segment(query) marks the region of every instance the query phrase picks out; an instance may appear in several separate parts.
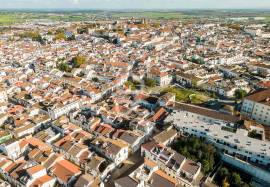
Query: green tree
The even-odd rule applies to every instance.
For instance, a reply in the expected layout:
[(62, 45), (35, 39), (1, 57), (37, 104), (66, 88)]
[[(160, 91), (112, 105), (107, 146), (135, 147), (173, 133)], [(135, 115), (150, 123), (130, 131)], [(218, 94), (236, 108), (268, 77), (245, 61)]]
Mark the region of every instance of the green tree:
[(82, 28), (78, 28), (77, 31), (78, 34), (83, 34), (88, 32), (88, 29), (84, 27)]
[(262, 139), (261, 134), (257, 133), (257, 131), (255, 130), (253, 130), (249, 132), (248, 135), (249, 137), (261, 140)]
[(32, 99), (32, 95), (30, 94), (25, 94), (24, 98), (28, 100)]
[(149, 87), (155, 87), (156, 85), (156, 81), (154, 79), (146, 78), (144, 80), (146, 86)]
[(135, 90), (136, 88), (135, 84), (131, 81), (126, 81), (124, 84), (125, 86), (130, 88), (131, 90)]
[(15, 40), (14, 36), (10, 36), (8, 39), (9, 42), (11, 42)]
[(182, 147), (184, 148), (180, 148), (180, 153), (183, 155), (187, 157), (190, 157), (190, 155), (187, 147)]
[(58, 66), (58, 69), (65, 72), (71, 72), (71, 68), (67, 65), (69, 64), (64, 63), (60, 63)]
[(47, 33), (47, 35), (53, 35), (53, 33), (50, 29)]
[(81, 72), (77, 75), (80, 77), (84, 77), (85, 75), (85, 73), (83, 72)]
[(156, 23), (158, 22), (154, 23), (151, 25), (155, 28), (160, 28), (161, 24), (160, 26), (160, 23)]
[(202, 152), (201, 150), (198, 150), (196, 155), (199, 160), (203, 159), (202, 158), (203, 153)]
[(184, 61), (185, 60), (187, 60), (187, 57), (185, 53), (183, 56)]
[(192, 88), (198, 87), (197, 86), (197, 81), (196, 80), (192, 80), (191, 83)]
[(224, 178), (229, 177), (230, 174), (227, 168), (223, 167), (219, 170), (219, 175), (222, 179), (226, 179)]
[(64, 33), (65, 33), (65, 29), (63, 28), (58, 28), (55, 32), (55, 34)]
[(73, 67), (78, 68), (83, 64), (86, 62), (86, 58), (84, 56), (80, 55), (79, 55), (75, 57), (71, 60), (71, 62), (73, 65)]
[(71, 41), (76, 39), (74, 34), (73, 33), (70, 37), (66, 38), (66, 40)]
[(40, 36), (42, 35), (38, 35), (34, 37), (33, 36), (32, 40), (35, 41), (39, 42), (41, 44), (45, 44), (46, 40), (45, 39)]
[(215, 163), (215, 161), (217, 154), (216, 149), (211, 145), (205, 143), (202, 139), (195, 137), (190, 137), (188, 138), (182, 138), (178, 140), (179, 141), (173, 143), (172, 148), (176, 150), (178, 152), (186, 157), (195, 161), (196, 162), (201, 162), (202, 166), (202, 172), (206, 173), (206, 174), (212, 171)]
[(21, 38), (29, 38), (33, 40), (34, 41), (36, 41), (42, 44), (46, 43), (45, 42), (45, 41), (39, 33), (40, 32), (34, 31), (27, 32), (29, 31), (25, 32), (24, 32), (19, 35)]
[(54, 40), (65, 40), (66, 38), (64, 33), (58, 33), (57, 35), (56, 33)]
[(205, 159), (203, 160), (202, 161), (202, 172), (204, 173), (208, 173), (209, 172), (211, 168), (209, 160)]
[(248, 93), (244, 90), (242, 89), (239, 89), (235, 90), (235, 91), (234, 95), (236, 99), (243, 99), (247, 94)]
[(238, 173), (234, 172), (233, 171), (231, 178), (231, 183), (232, 185), (237, 187), (241, 187), (242, 181), (241, 177)]
[(99, 82), (99, 79), (97, 77), (93, 77), (92, 80), (93, 81), (95, 82)]
[(200, 43), (201, 41), (201, 39), (198, 35), (196, 38), (196, 43)]

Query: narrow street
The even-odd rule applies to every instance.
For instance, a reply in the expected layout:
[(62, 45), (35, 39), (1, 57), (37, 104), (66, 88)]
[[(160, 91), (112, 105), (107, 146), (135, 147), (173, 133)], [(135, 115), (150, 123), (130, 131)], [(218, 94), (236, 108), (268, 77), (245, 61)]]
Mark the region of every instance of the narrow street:
[(127, 176), (139, 167), (143, 162), (143, 157), (141, 157), (140, 152), (141, 151), (137, 151), (126, 160), (122, 163), (125, 164), (120, 168), (116, 168), (113, 172), (112, 176), (108, 182), (106, 184), (105, 182), (105, 187), (113, 187), (115, 186), (113, 182), (117, 179)]

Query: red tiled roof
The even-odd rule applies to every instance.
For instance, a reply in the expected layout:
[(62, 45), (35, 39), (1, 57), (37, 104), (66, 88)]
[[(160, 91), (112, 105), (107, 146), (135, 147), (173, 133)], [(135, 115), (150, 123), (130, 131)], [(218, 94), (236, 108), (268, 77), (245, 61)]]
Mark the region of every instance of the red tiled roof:
[(79, 167), (70, 162), (66, 160), (63, 160), (59, 161), (54, 165), (52, 170), (54, 175), (56, 176), (62, 181), (66, 183), (67, 183), (69, 179), (73, 176), (79, 175), (81, 172)]
[(46, 183), (54, 179), (50, 176), (46, 175), (45, 175), (41, 177), (36, 179), (30, 186), (30, 187), (34, 187), (41, 186)]
[(165, 116), (167, 113), (166, 109), (162, 107), (152, 116), (151, 121), (155, 122), (161, 120), (161, 118), (165, 117)]

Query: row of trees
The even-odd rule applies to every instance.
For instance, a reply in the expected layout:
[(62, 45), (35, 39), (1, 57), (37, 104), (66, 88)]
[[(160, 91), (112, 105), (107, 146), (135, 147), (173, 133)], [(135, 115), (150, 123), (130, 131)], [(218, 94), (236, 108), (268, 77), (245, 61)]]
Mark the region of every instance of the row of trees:
[(24, 32), (19, 35), (21, 39), (22, 38), (29, 38), (33, 40), (34, 41), (36, 41), (42, 44), (45, 44), (46, 40), (43, 38), (42, 37), (39, 33), (40, 32), (36, 32), (28, 31), (30, 32), (26, 31), (28, 32)]

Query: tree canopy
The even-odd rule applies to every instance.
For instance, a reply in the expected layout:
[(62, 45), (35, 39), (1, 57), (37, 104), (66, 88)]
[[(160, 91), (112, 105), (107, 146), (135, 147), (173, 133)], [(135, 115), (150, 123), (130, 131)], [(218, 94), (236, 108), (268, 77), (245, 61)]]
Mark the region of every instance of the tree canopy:
[(234, 95), (236, 99), (243, 99), (247, 94), (247, 92), (245, 90), (241, 89), (237, 89), (234, 94)]
[(124, 85), (127, 87), (128, 87), (132, 90), (136, 90), (137, 86), (141, 85), (139, 84), (141, 83), (137, 81), (133, 81), (129, 80), (127, 81), (126, 81)]
[(40, 36), (39, 32), (35, 31), (28, 31), (24, 32), (19, 35), (21, 39), (22, 38), (29, 38), (33, 40), (31, 41), (36, 41), (42, 44), (46, 43), (45, 42), (45, 38), (44, 40), (41, 35)]
[(217, 151), (215, 147), (209, 144), (205, 143), (205, 141), (199, 138), (195, 137), (191, 137), (185, 138), (184, 137), (176, 141), (172, 146), (172, 148), (181, 154), (195, 161), (196, 162), (200, 162), (202, 165), (202, 172), (206, 174), (212, 171), (216, 162), (217, 156)]
[(97, 77), (93, 77), (92, 80), (93, 81), (95, 82), (99, 82), (99, 79)]
[(246, 182), (250, 182), (248, 181), (243, 181), (243, 179), (241, 175), (235, 170), (231, 168), (229, 170), (228, 168), (223, 166), (217, 173), (217, 175), (215, 179), (216, 183), (220, 186), (225, 187), (233, 186), (234, 187), (250, 187), (251, 185)]
[(86, 62), (86, 57), (81, 55), (79, 55), (75, 57), (71, 60), (71, 64), (72, 63), (74, 68), (79, 68), (80, 66)]
[(58, 66), (58, 69), (65, 72), (71, 72), (71, 68), (67, 65), (69, 64), (64, 63), (60, 63)]
[(146, 78), (144, 80), (146, 86), (149, 87), (155, 87), (156, 85), (156, 81), (154, 79)]
[(59, 33), (57, 34), (56, 34), (54, 39), (57, 40), (65, 40), (66, 38), (64, 33)]

